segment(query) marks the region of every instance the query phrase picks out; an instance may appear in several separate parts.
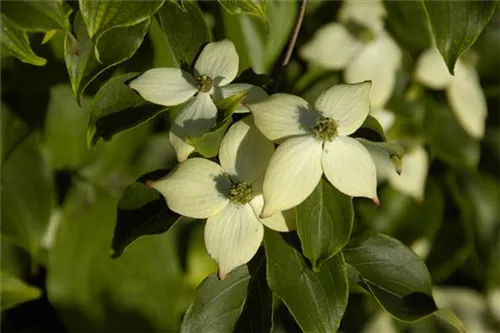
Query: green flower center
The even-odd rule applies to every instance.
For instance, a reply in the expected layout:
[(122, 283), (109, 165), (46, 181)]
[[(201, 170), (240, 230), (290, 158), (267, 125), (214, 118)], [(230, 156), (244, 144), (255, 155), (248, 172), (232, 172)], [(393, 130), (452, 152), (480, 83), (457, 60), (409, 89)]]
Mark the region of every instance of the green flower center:
[(241, 205), (247, 204), (252, 198), (252, 186), (245, 182), (237, 182), (230, 187), (229, 192), (229, 197), (232, 202)]
[(213, 83), (212, 79), (208, 76), (204, 74), (202, 75), (201, 75), (196, 79), (197, 83), (197, 88), (202, 92), (209, 92), (211, 89), (213, 85)]
[(371, 29), (362, 24), (359, 23), (353, 20), (349, 20), (345, 25), (346, 29), (357, 39), (365, 44), (375, 39), (375, 36)]
[(317, 140), (324, 142), (331, 141), (337, 136), (338, 132), (337, 128), (338, 126), (336, 121), (330, 118), (321, 116), (318, 119), (316, 123), (312, 128), (312, 130), (315, 134)]

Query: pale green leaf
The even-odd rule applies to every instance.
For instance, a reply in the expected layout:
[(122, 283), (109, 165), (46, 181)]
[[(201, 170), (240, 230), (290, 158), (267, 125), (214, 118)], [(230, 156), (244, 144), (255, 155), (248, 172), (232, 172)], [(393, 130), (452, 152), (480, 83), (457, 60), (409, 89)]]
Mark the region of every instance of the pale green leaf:
[(11, 308), (28, 301), (37, 299), (42, 296), (42, 291), (38, 288), (29, 285), (24, 282), (16, 277), (6, 272), (2, 271), (0, 277), (1, 282), (0, 285), (0, 310), (3, 311)]

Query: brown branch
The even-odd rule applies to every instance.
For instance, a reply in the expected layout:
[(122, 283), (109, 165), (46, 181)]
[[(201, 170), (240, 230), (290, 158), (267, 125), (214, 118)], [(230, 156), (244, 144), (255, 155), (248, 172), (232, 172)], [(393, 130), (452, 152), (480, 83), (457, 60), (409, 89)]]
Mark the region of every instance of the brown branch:
[(278, 73), (275, 81), (273, 85), (273, 92), (277, 92), (279, 90), (283, 76), (284, 76), (286, 68), (289, 62), (295, 46), (298, 36), (303, 20), (307, 3), (307, 0), (301, 0), (301, 3), (296, 23), (291, 37), (281, 66)]

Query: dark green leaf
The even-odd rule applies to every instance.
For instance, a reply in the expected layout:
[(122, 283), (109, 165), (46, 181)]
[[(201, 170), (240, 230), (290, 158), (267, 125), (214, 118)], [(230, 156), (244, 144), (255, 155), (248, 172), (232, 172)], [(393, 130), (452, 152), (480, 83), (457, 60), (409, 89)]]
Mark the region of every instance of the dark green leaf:
[(107, 141), (111, 139), (114, 135), (120, 132), (134, 127), (152, 118), (161, 112), (167, 110), (167, 108), (144, 101), (137, 93), (125, 83), (139, 74), (137, 73), (129, 73), (114, 77), (103, 85), (96, 95), (90, 108), (90, 118), (89, 127), (87, 133), (87, 143), (90, 148), (95, 146), (100, 137)]
[(180, 220), (181, 216), (173, 212), (169, 209), (160, 193), (153, 189), (149, 188), (144, 184), (140, 182), (135, 182), (127, 187), (118, 205), (116, 223), (112, 242), (113, 258), (119, 257), (127, 246), (141, 236), (159, 234), (166, 232)]
[[(27, 33), (15, 26), (2, 12), (0, 21), (1, 27), (0, 41), (1, 47), (1, 56), (13, 56), (26, 63), (38, 66), (42, 66), (46, 64), (46, 59), (40, 57), (35, 54), (31, 48)], [(13, 3), (12, 1), (7, 3)]]
[(146, 20), (156, 12), (163, 5), (163, 0), (159, 1), (152, 0), (134, 1), (119, 0), (113, 1), (79, 0), (79, 5), (82, 17), (89, 35), (91, 39), (95, 42), (107, 32), (114, 28), (121, 27), (128, 27), (136, 25)]
[(64, 2), (64, 0), (45, 0), (41, 1), (37, 0), (18, 0), (14, 1), (6, 1), (2, 3), (1, 10), (4, 13), (18, 25), (24, 29), (31, 31), (46, 31), (58, 29), (59, 30), (70, 31), (71, 26), (69, 20), (69, 16), (72, 10), (69, 5)]
[(71, 87), (67, 84), (60, 84), (52, 87), (45, 123), (44, 138), (44, 145), (47, 149), (49, 162), (53, 169), (76, 169), (83, 164), (84, 159), (88, 152), (86, 145), (86, 125), (88, 122), (88, 112), (77, 104), (74, 98)]
[(272, 299), (273, 301), (272, 293), (267, 284), (266, 275), (265, 255), (262, 247), (248, 264), (249, 273), (251, 277), (248, 288), (247, 296), (244, 308), (234, 331), (237, 332), (253, 332), (258, 333), (271, 332), (273, 308)]
[(304, 332), (336, 332), (347, 305), (348, 293), (348, 285), (346, 267), (341, 253), (321, 263), (319, 272), (314, 272), (308, 267), (302, 255), (285, 241), (284, 237), (290, 236), (266, 229), (264, 240), (267, 260), (267, 275), (269, 287), (286, 305), (297, 322)]
[(451, 74), (454, 74), (454, 69), (457, 59), (468, 49), (472, 46), (494, 13), (497, 3), (496, 1), (479, 0), (475, 1), (460, 1), (450, 0), (442, 1), (424, 0), (424, 5), (428, 16), (435, 42), (440, 52), (444, 59)]
[(352, 202), (352, 198), (341, 193), (323, 177), (311, 195), (303, 202), (295, 208), (297, 222), (297, 231), (300, 238), (304, 255), (309, 259), (312, 264), (314, 270), (318, 271), (321, 263), (337, 254), (349, 241), (354, 217)]
[(199, 285), (195, 298), (188, 309), (184, 317), (180, 330), (181, 333), (208, 332), (231, 332), (235, 325), (243, 309), (247, 295), (247, 290), (251, 276), (246, 265), (243, 265), (228, 274), (224, 280), (219, 280), (216, 273), (211, 274)]
[(39, 251), (41, 239), (46, 230), (52, 212), (53, 202), (53, 190), (52, 175), (46, 162), (29, 138), (23, 141), (9, 156), (2, 166), (1, 175), (1, 228), (2, 238), (11, 242), (23, 248), (33, 256)]
[(1, 129), (0, 136), (1, 134), (1, 162), (2, 164), (23, 140), (27, 138), (31, 131), (28, 125), (20, 118), (10, 110), (7, 106), (2, 103), (0, 107), (1, 107), (1, 119), (0, 123)]
[(157, 16), (159, 23), (167, 38), (171, 49), (179, 63), (183, 63), (192, 64), (196, 56), (204, 44), (211, 41), (211, 35), (202, 13), (197, 4), (191, 1), (183, 1), (185, 11), (175, 4), (171, 2), (166, 2), (158, 12)]
[(387, 13), (386, 26), (398, 43), (412, 53), (416, 53), (428, 49), (431, 44), (431, 35), (423, 3), (419, 1), (404, 2), (398, 1), (385, 0), (384, 3)]
[(426, 107), (426, 116), (424, 129), (425, 133), (425, 137), (432, 153), (436, 155), (438, 159), (455, 167), (466, 169), (475, 169), (479, 161), (480, 155), (480, 147), (479, 143), (469, 136), (459, 124), (449, 108), (445, 105), (436, 103), (432, 101), (428, 101)]
[(384, 309), (400, 320), (409, 321), (415, 321), (423, 318), (435, 312), (437, 307), (432, 296), (432, 283), (430, 275), (423, 261), (412, 251), (396, 239), (373, 232), (367, 232), (357, 237), (353, 238), (343, 251), (346, 262), (359, 272), (357, 283), (372, 294)]
[(358, 130), (354, 136), (366, 136), (369, 140), (376, 141), (381, 141), (386, 142), (387, 140), (384, 131), (382, 127), (376, 118), (370, 115), (368, 115), (364, 122)]
[(214, 127), (198, 137), (186, 137), (185, 141), (195, 148), (201, 155), (207, 158), (211, 158), (217, 155), (219, 150), (220, 144), (228, 128), (232, 124), (232, 119), (227, 119)]
[(111, 259), (109, 244), (113, 230), (118, 200), (81, 183), (75, 183), (64, 204), (60, 225), (49, 255), (47, 286), (47, 294), (51, 304), (55, 307), (58, 316), (69, 331), (104, 332), (142, 332), (146, 331), (171, 332), (178, 329), (182, 315), (189, 304), (193, 291), (185, 284), (177, 250), (176, 240), (179, 236), (176, 230), (172, 230), (168, 233), (136, 240), (119, 259)]
[[(105, 70), (132, 57), (132, 56), (140, 45), (147, 29), (147, 21), (135, 26), (114, 29), (110, 33), (113, 38), (113, 44), (104, 46), (104, 50), (110, 50), (111, 54), (103, 55), (101, 60), (112, 61), (105, 64), (101, 63), (96, 59), (95, 52), (95, 45), (89, 37), (83, 22), (80, 12), (75, 15), (74, 27), (76, 39), (70, 35), (66, 35), (65, 44), (65, 60), (72, 88), (79, 104), (81, 104), (82, 95), (89, 83)], [(107, 40), (107, 36), (103, 39)]]
[(246, 14), (256, 16), (261, 19), (267, 22), (267, 18), (266, 14), (267, 10), (267, 0), (217, 0), (220, 4), (225, 10), (231, 14)]
[(273, 0), (268, 2), (267, 7), (267, 13), (269, 28), (268, 30), (261, 20), (254, 16), (242, 15), (235, 16), (223, 10), (222, 15), (226, 36), (234, 42), (237, 51), (240, 57), (240, 61), (239, 65), (240, 71), (252, 67), (258, 73), (270, 73), (275, 62), (277, 60), (286, 44), (293, 28), (298, 7), (296, 1), (277, 1)]
[(38, 288), (30, 286), (25, 283), (21, 280), (14, 276), (6, 272), (2, 271), (0, 278), (1, 279), (0, 296), (1, 301), (0, 306), (0, 310), (3, 311), (25, 302), (39, 298), (42, 294), (42, 291)]

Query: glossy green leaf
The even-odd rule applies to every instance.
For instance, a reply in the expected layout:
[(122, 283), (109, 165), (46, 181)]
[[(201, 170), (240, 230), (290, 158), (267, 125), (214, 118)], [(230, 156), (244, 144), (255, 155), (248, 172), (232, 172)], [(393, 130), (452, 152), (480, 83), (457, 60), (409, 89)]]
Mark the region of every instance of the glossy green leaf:
[(17, 0), (15, 1), (6, 1), (2, 3), (1, 11), (14, 21), (17, 25), (26, 30), (33, 31), (40, 31), (59, 30), (70, 31), (71, 27), (69, 20), (69, 16), (72, 11), (70, 6), (63, 0)]
[(107, 141), (111, 139), (116, 133), (132, 128), (145, 122), (168, 108), (147, 102), (125, 83), (139, 74), (137, 73), (129, 73), (114, 77), (104, 84), (95, 96), (90, 108), (90, 117), (89, 126), (87, 132), (87, 143), (90, 148), (94, 147), (98, 140), (102, 138)]
[(276, 62), (287, 42), (294, 25), (298, 9), (298, 3), (294, 1), (273, 1), (267, 2), (267, 13), (269, 29), (267, 29), (265, 24), (261, 20), (256, 17), (247, 15), (234, 15), (230, 14), (224, 10), (222, 15), (226, 36), (234, 42), (237, 51), (240, 57), (239, 71), (252, 67), (258, 73), (270, 73), (275, 62)]
[(1, 214), (1, 227), (2, 239), (9, 241), (23, 248), (33, 256), (38, 252), (42, 236), (44, 234), (52, 212), (53, 200), (53, 189), (52, 176), (46, 162), (30, 139), (25, 139), (9, 156), (2, 166), (1, 175), (1, 203), (2, 207)]
[(441, 1), (423, 0), (424, 5), (427, 13), (436, 45), (444, 59), (451, 74), (454, 74), (454, 69), (457, 59), (468, 49), (472, 46), (494, 13), (497, 3), (496, 1), (479, 0), (477, 1), (459, 1), (451, 0)]
[(374, 232), (366, 232), (361, 235), (353, 238), (343, 251), (346, 262), (359, 274), (356, 278), (357, 283), (372, 294), (384, 309), (400, 320), (407, 321), (416, 321), (434, 313), (438, 309), (432, 296), (432, 283), (430, 275), (423, 261), (412, 251), (399, 241), (388, 236)]
[(307, 265), (302, 255), (284, 240), (290, 240), (289, 234), (280, 233), (266, 229), (264, 240), (267, 262), (267, 275), (269, 287), (285, 304), (301, 328), (305, 332), (336, 332), (347, 305), (348, 293), (348, 285), (346, 267), (342, 254), (340, 253), (321, 264), (319, 272), (313, 272)]
[(27, 138), (31, 131), (28, 125), (19, 117), (10, 110), (6, 105), (2, 103), (0, 116), (1, 116), (0, 124), (1, 128), (0, 134), (1, 138), (1, 162), (2, 164), (23, 140)]
[(262, 247), (247, 266), (251, 277), (248, 288), (247, 296), (244, 308), (239, 318), (238, 322), (234, 331), (239, 332), (257, 333), (270, 332), (272, 327), (273, 301), (272, 293), (268, 286), (266, 276), (266, 270), (265, 255)]
[(146, 235), (151, 235), (164, 233), (174, 226), (181, 218), (181, 216), (171, 211), (167, 206), (163, 197), (156, 190), (149, 188), (144, 184), (140, 182), (136, 182), (128, 186), (118, 204), (116, 223), (112, 242), (113, 258), (119, 257), (127, 246), (140, 237)]
[(5, 56), (13, 56), (26, 63), (38, 66), (42, 66), (46, 64), (47, 60), (36, 55), (31, 48), (30, 45), (27, 33), (19, 28), (8, 18), (2, 13), (0, 22), (1, 28), (0, 40), (1, 52), (2, 57)]
[(186, 137), (185, 141), (191, 145), (203, 156), (207, 158), (211, 158), (215, 157), (218, 153), (221, 142), (227, 130), (232, 122), (231, 118), (226, 120), (204, 133), (198, 137)]
[(266, 17), (267, 7), (267, 0), (217, 0), (220, 4), (225, 10), (231, 14), (246, 14), (256, 16), (262, 20), (267, 21), (267, 15)]
[(445, 105), (436, 103), (432, 101), (428, 101), (426, 107), (425, 125), (424, 128), (425, 138), (430, 147), (430, 151), (435, 154), (437, 158), (446, 163), (458, 168), (467, 169), (475, 169), (479, 161), (480, 155), (480, 147), (479, 143), (469, 136), (459, 124), (449, 108)]
[(183, 1), (185, 11), (175, 4), (171, 2), (166, 2), (158, 12), (157, 15), (158, 21), (167, 39), (171, 49), (176, 59), (180, 63), (194, 64), (192, 63), (204, 44), (211, 41), (211, 35), (206, 23), (204, 17), (197, 4), (191, 1)]
[(71, 87), (67, 84), (61, 84), (52, 87), (45, 123), (44, 138), (43, 144), (47, 151), (48, 160), (53, 169), (76, 169), (81, 166), (88, 150), (86, 146), (86, 128), (85, 126), (88, 122), (88, 112), (77, 104), (74, 98)]
[(105, 64), (101, 63), (96, 59), (95, 52), (95, 45), (89, 37), (83, 22), (80, 12), (75, 15), (74, 28), (76, 39), (69, 35), (66, 36), (65, 43), (65, 60), (72, 88), (79, 104), (81, 104), (82, 95), (89, 83), (105, 70), (132, 57), (132, 56), (140, 45), (144, 36), (147, 31), (147, 20), (137, 26), (133, 26), (124, 28), (118, 28), (111, 32), (113, 39), (112, 45), (106, 45), (104, 49), (113, 52), (105, 55), (101, 54), (102, 60), (111, 61)]
[(431, 34), (423, 4), (421, 1), (412, 1), (408, 2), (385, 0), (384, 5), (387, 12), (386, 26), (388, 30), (398, 43), (412, 53), (416, 53), (428, 49), (431, 44), (432, 40)]
[(99, 190), (95, 190), (87, 184), (77, 182), (65, 201), (62, 217), (54, 243), (49, 254), (47, 285), (48, 298), (67, 329), (73, 331), (99, 331), (103, 332), (144, 331), (170, 332), (178, 329), (182, 315), (188, 306), (193, 292), (184, 282), (176, 245), (177, 233), (173, 230), (167, 234), (158, 235), (135, 241), (119, 259), (111, 259), (109, 245), (115, 221), (117, 200)]
[(322, 178), (315, 190), (308, 198), (295, 208), (296, 216), (297, 231), (300, 238), (304, 255), (309, 259), (315, 271), (318, 271), (321, 263), (337, 254), (348, 242), (350, 238), (354, 216), (352, 202), (352, 198), (341, 193), (324, 178)]
[(181, 333), (230, 332), (232, 331), (243, 309), (247, 295), (247, 289), (251, 277), (248, 270), (247, 266), (243, 265), (228, 274), (224, 280), (219, 280), (216, 273), (210, 274), (199, 286), (195, 298), (188, 309), (184, 317), (180, 330)]
[(121, 27), (128, 27), (136, 25), (146, 20), (156, 12), (162, 5), (164, 1), (157, 1), (153, 0), (149, 1), (135, 1), (119, 0), (115, 1), (95, 0), (79, 0), (79, 7), (89, 36), (95, 42), (107, 32), (114, 28)]
[(28, 301), (37, 299), (42, 296), (42, 291), (38, 288), (29, 285), (24, 282), (16, 277), (6, 272), (1, 271), (0, 280), (1, 280), (0, 289), (0, 310), (3, 311), (11, 308)]

